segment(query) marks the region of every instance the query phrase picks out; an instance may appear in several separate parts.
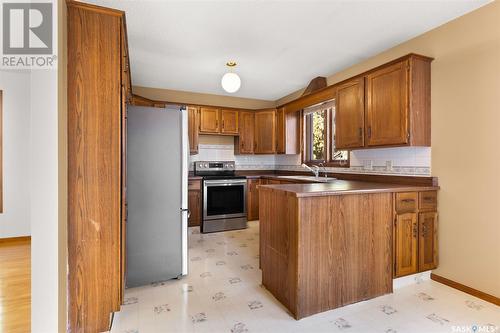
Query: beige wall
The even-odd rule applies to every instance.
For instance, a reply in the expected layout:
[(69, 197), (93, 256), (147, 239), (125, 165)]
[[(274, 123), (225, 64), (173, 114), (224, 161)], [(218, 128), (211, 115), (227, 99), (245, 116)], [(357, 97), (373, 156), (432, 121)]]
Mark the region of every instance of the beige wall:
[[(368, 60), (329, 77), (328, 83), (333, 84), (411, 52), (418, 53), (436, 58), (432, 64), (432, 175), (438, 177), (441, 188), (439, 195), (439, 209), (440, 265), (435, 273), (484, 292), (500, 297), (500, 216), (497, 210), (500, 206), (500, 17), (500, 2), (496, 1), (490, 4), (380, 54)], [(288, 101), (299, 95), (300, 91), (279, 100), (278, 104)]]
[(276, 102), (270, 101), (256, 99), (242, 98), (230, 96), (219, 95), (199, 93), (183, 91), (153, 88), (137, 86), (133, 86), (133, 93), (150, 99), (182, 104), (209, 105), (253, 109), (260, 109), (274, 107)]
[(67, 322), (67, 237), (67, 226), (68, 222), (67, 215), (67, 209), (68, 205), (67, 200), (67, 176), (67, 144), (68, 140), (67, 131), (67, 33), (67, 8), (64, 0), (58, 0), (58, 69), (58, 76), (58, 127), (59, 145), (58, 149), (59, 159), (59, 172), (58, 176), (59, 188), (59, 211), (58, 226), (59, 230), (58, 241), (59, 262), (58, 263), (59, 274), (58, 315), (58, 333), (66, 332)]

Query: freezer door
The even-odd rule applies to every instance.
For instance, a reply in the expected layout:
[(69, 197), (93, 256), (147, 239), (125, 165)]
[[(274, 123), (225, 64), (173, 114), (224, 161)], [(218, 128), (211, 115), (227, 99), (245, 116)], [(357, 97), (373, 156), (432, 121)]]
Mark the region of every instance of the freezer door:
[(181, 209), (187, 200), (187, 167), (185, 160), (187, 124), (179, 108), (166, 108), (168, 109), (130, 106), (128, 113), (127, 172), (128, 186), (127, 190), (128, 212), (127, 237), (127, 288), (175, 278), (183, 274), (187, 269), (185, 262), (187, 254), (187, 218)]

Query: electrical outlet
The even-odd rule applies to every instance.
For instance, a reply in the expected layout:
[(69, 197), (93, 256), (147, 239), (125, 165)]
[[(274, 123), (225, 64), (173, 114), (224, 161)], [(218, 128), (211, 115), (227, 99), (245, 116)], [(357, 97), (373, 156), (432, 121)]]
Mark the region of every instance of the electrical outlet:
[(366, 170), (373, 170), (373, 161), (371, 160), (364, 160), (363, 163), (363, 168)]
[(392, 171), (393, 169), (393, 161), (391, 160), (387, 160), (386, 163), (386, 170), (388, 171)]

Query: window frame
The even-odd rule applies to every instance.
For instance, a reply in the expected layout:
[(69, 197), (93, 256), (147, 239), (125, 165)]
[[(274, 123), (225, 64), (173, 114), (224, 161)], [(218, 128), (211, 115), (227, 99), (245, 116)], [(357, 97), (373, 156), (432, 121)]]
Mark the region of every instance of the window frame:
[[(334, 121), (335, 103), (335, 99), (331, 99), (301, 110), (301, 124), (302, 150), (301, 159), (302, 163), (310, 166), (317, 165), (317, 166), (321, 164), (326, 167), (350, 167), (350, 154), (348, 154), (347, 160), (333, 160), (334, 148), (334, 132), (335, 126)], [(311, 111), (309, 112), (305, 110), (317, 109), (321, 108), (325, 108), (323, 109), (326, 113), (325, 122), (325, 160), (314, 160), (310, 159), (311, 147), (308, 148), (308, 138), (307, 131), (312, 125), (307, 119), (307, 115), (316, 111)]]

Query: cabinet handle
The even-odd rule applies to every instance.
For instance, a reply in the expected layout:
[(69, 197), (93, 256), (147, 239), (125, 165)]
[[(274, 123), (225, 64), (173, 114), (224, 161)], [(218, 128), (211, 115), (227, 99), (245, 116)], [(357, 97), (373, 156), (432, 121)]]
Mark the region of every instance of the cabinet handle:
[(423, 200), (424, 202), (433, 203), (435, 201), (435, 197), (424, 197)]
[(371, 138), (371, 126), (369, 126), (368, 129), (368, 138)]
[(225, 123), (223, 119), (222, 121), (222, 129), (226, 128), (225, 127)]
[(216, 128), (220, 127), (218, 125), (218, 120), (216, 120)]
[(402, 199), (401, 201), (404, 203), (411, 203), (415, 201), (415, 199)]
[(362, 137), (362, 133), (363, 131), (361, 127), (358, 129), (359, 136), (360, 140)]
[(413, 226), (413, 237), (416, 238), (417, 238), (418, 229), (417, 226), (416, 222)]
[(425, 237), (426, 237), (427, 233), (427, 228), (425, 223), (423, 223), (422, 228), (422, 236)]

